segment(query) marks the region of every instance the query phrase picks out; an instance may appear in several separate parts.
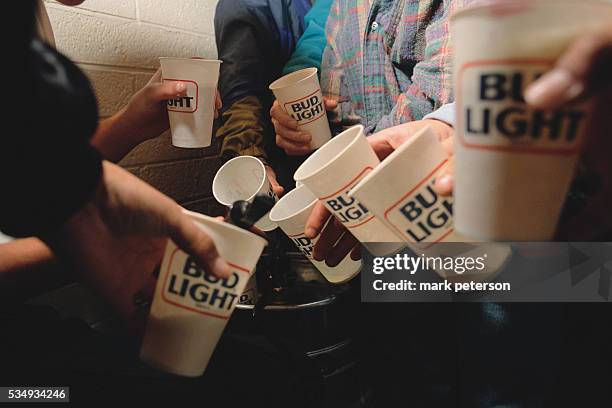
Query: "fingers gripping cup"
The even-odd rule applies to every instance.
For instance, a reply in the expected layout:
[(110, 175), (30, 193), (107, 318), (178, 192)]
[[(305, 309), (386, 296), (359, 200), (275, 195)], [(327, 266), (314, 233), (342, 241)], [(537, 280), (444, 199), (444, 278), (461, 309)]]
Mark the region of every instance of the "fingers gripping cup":
[[(297, 170), (294, 175), (295, 181), (303, 184), (319, 198), (330, 212), (362, 243), (374, 242), (381, 243), (392, 243), (401, 241), (388, 227), (371, 213), (368, 208), (356, 199), (348, 195), (349, 191), (362, 179), (380, 163), (379, 159), (367, 141), (363, 131), (363, 126), (357, 125), (339, 134), (310, 156)], [(389, 253), (400, 249), (403, 245), (393, 245), (388, 248)], [(380, 249), (375, 251), (380, 256)]]
[(297, 122), (300, 129), (308, 132), (312, 135), (311, 147), (315, 149), (319, 148), (331, 138), (331, 134), (322, 93), (317, 75), (317, 68), (307, 68), (286, 75), (270, 84), (269, 88), (274, 94), (282, 108)]
[[(489, 276), (500, 269), (510, 254), (510, 248), (505, 245), (493, 244), (482, 244), (479, 248), (472, 245), (437, 245), (445, 242), (467, 243), (472, 241), (461, 236), (454, 230), (453, 219), (453, 198), (440, 196), (433, 189), (436, 178), (449, 164), (449, 157), (437, 136), (429, 126), (417, 133), (399, 147), (354, 187), (348, 194), (365, 205), (379, 220), (387, 225), (403, 241), (409, 243), (408, 247), (417, 254), (436, 256), (443, 252), (448, 256), (468, 255), (471, 250), (487, 252), (486, 270), (481, 274)], [(454, 277), (441, 270), (435, 270), (446, 278)]]
[[(262, 194), (267, 195), (277, 201), (278, 199), (267, 176), (267, 171), (262, 161), (252, 156), (240, 156), (232, 159), (225, 163), (217, 172), (213, 180), (212, 188), (215, 199), (220, 203), (231, 208), (234, 202), (241, 200), (252, 202), (257, 195)], [(269, 220), (269, 214), (267, 214), (254, 225), (263, 231), (269, 231), (273, 230), (278, 226)]]
[(270, 213), (270, 219), (280, 227), (296, 246), (313, 264), (330, 283), (342, 283), (348, 281), (358, 274), (361, 268), (361, 261), (353, 261), (348, 254), (336, 267), (329, 267), (323, 262), (315, 261), (312, 256), (314, 246), (318, 240), (317, 238), (311, 239), (307, 238), (304, 233), (306, 223), (314, 207), (318, 200), (317, 197), (304, 186), (300, 186), (285, 195), (275, 206)]
[(453, 16), (451, 27), (455, 51), (454, 56), (457, 123), (455, 178), (455, 226), (461, 234), (481, 240), (537, 241), (552, 239), (569, 188), (584, 139), (591, 111), (588, 103), (574, 103), (555, 110), (545, 111), (528, 107), (523, 98), (526, 87), (551, 68), (556, 60), (574, 39), (593, 30), (612, 25), (612, 4), (595, 1), (538, 0), (534, 1), (499, 1), (462, 10)]
[(219, 339), (249, 278), (253, 271), (266, 243), (264, 239), (254, 234), (222, 221), (202, 215), (189, 212), (190, 216), (212, 239), (221, 257), (227, 261), (232, 268), (232, 277), (225, 279), (220, 279), (210, 275), (196, 265), (192, 258), (182, 251), (170, 240), (167, 245), (140, 353), (141, 359), (150, 364), (167, 372), (190, 377), (199, 376), (204, 372)]
[(221, 61), (217, 60), (178, 58), (169, 58), (161, 57), (160, 61), (162, 72), (162, 81), (180, 81), (186, 84), (186, 96), (180, 97), (166, 101), (172, 137), (172, 144), (177, 147), (188, 148), (203, 148), (211, 145), (215, 106), (215, 101)]

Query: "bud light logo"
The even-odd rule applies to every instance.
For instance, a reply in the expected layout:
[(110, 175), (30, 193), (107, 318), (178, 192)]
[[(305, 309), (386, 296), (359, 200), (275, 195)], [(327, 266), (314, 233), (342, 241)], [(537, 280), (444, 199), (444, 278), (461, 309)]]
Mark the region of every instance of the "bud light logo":
[(312, 255), (314, 246), (314, 241), (302, 234), (289, 237), (295, 245), (308, 259), (312, 259)]
[(448, 162), (444, 159), (443, 163), (438, 164), (428, 176), (385, 212), (385, 218), (408, 242), (419, 243), (435, 243), (444, 240), (453, 230), (452, 198), (437, 196), (433, 188), (435, 181), (434, 175)]
[(198, 267), (193, 259), (176, 248), (171, 256), (165, 276), (162, 299), (168, 303), (199, 313), (222, 318), (228, 318), (241, 293), (237, 290), (241, 279), (248, 279), (248, 270), (231, 265), (234, 269), (232, 274), (229, 278), (221, 279), (205, 272), (202, 268)]
[(187, 80), (177, 79), (164, 78), (163, 81), (180, 81), (186, 84), (186, 95), (181, 97), (170, 99), (166, 101), (167, 110), (172, 112), (193, 113), (197, 111), (198, 107), (198, 86), (196, 82)]
[(326, 197), (321, 198), (327, 208), (332, 212), (336, 219), (340, 221), (347, 228), (356, 228), (372, 220), (374, 217), (366, 207), (354, 198), (347, 194), (360, 180), (364, 178), (366, 174), (370, 172), (373, 168), (368, 166), (363, 170), (345, 187), (333, 194)]
[(370, 217), (370, 213), (368, 209), (354, 198), (348, 196), (347, 192), (344, 193), (325, 200), (326, 205), (334, 214), (339, 221), (344, 224), (348, 224), (347, 227), (355, 226), (354, 224), (358, 224)]
[(565, 154), (577, 151), (587, 118), (585, 111), (579, 107), (566, 107), (553, 110), (539, 110), (528, 107), (523, 97), (525, 89), (549, 69), (550, 63), (546, 61), (503, 61), (499, 62), (476, 62), (464, 65), (459, 75), (459, 89), (457, 98), (460, 142), (469, 147), (493, 150), (523, 152), (537, 152), (549, 154)]
[(326, 114), (321, 91), (316, 91), (316, 92), (301, 99), (300, 99), (283, 104), (286, 111), (293, 119), (297, 121), (300, 126), (312, 122)]

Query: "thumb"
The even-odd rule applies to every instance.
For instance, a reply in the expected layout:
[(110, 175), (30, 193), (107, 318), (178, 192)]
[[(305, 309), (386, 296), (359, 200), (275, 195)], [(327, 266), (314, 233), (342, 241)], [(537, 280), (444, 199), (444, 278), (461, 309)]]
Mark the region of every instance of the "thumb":
[(284, 187), (283, 187), (278, 183), (275, 171), (269, 166), (266, 165), (266, 172), (271, 185), (273, 190), (276, 195), (280, 197), (284, 192)]
[(392, 153), (395, 149), (389, 142), (386, 136), (381, 132), (368, 137), (368, 141), (370, 145), (380, 160), (384, 159)]
[(327, 110), (332, 110), (336, 109), (338, 105), (338, 101), (336, 98), (328, 97), (323, 97), (326, 109)]
[(435, 192), (442, 196), (449, 196), (453, 194), (454, 184), (454, 159), (452, 156), (449, 160), (449, 162), (436, 178), (435, 182), (434, 187)]
[(149, 97), (152, 101), (157, 102), (161, 102), (170, 99), (187, 95), (186, 94), (186, 86), (184, 82), (176, 81), (165, 81), (147, 85)]
[(231, 269), (229, 265), (219, 254), (212, 239), (200, 228), (196, 224), (191, 218), (178, 207), (177, 207), (167, 226), (168, 230), (168, 234), (178, 247), (194, 258), (198, 264), (204, 267), (206, 271), (218, 277), (225, 278), (231, 276)]

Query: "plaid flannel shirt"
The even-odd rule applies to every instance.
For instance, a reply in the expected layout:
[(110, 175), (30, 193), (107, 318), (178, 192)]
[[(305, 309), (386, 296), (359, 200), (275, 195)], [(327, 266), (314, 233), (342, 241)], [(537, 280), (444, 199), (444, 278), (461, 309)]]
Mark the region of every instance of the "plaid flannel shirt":
[(449, 30), (449, 17), (452, 12), (475, 0), (336, 0), (331, 8), (326, 27), (328, 44), (323, 55), (321, 84), (324, 95), (339, 98), (339, 106), (330, 116), (331, 122), (344, 126), (361, 123), (369, 134), (403, 123), (420, 119), (453, 100), (451, 52)]

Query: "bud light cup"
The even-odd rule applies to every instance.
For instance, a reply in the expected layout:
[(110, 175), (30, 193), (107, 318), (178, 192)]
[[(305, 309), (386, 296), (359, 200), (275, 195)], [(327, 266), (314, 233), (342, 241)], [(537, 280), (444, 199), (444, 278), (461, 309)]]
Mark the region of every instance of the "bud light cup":
[[(279, 199), (274, 192), (271, 184), (267, 175), (267, 170), (262, 161), (255, 157), (251, 156), (240, 156), (232, 159), (225, 163), (217, 172), (214, 178), (212, 187), (213, 195), (218, 202), (226, 206), (231, 207), (234, 202), (241, 200), (252, 202), (256, 196), (261, 194), (267, 195), (276, 201)], [(276, 224), (270, 221), (268, 213), (257, 222), (255, 226), (263, 231), (271, 231), (277, 228)]]
[(201, 228), (212, 238), (221, 257), (227, 261), (232, 268), (232, 277), (220, 279), (208, 274), (196, 265), (192, 258), (178, 248), (172, 241), (168, 241), (140, 353), (141, 359), (154, 367), (178, 375), (193, 377), (203, 374), (228, 321), (253, 271), (266, 243), (264, 239), (254, 234), (222, 221), (204, 215), (188, 212), (194, 221)]
[(161, 57), (160, 61), (162, 72), (162, 81), (180, 81), (186, 84), (186, 95), (166, 101), (172, 137), (172, 144), (177, 147), (186, 148), (203, 148), (211, 145), (215, 106), (215, 100), (221, 60), (208, 60), (196, 58), (171, 58)]
[[(336, 136), (309, 157), (297, 170), (294, 175), (295, 181), (302, 183), (321, 200), (328, 210), (362, 243), (374, 242), (379, 243), (400, 243), (401, 241), (386, 225), (372, 214), (367, 207), (356, 199), (348, 195), (349, 191), (362, 179), (378, 165), (380, 161), (366, 139), (362, 126), (358, 125), (350, 128)], [(379, 246), (375, 249), (368, 247), (373, 254), (381, 256), (401, 249), (403, 245), (397, 245)]]
[(324, 261), (317, 261), (313, 259), (312, 254), (314, 246), (319, 238), (310, 239), (305, 236), (304, 232), (306, 223), (314, 207), (318, 200), (317, 197), (304, 186), (300, 186), (285, 195), (275, 206), (270, 213), (271, 220), (276, 223), (291, 240), (295, 245), (313, 264), (330, 283), (342, 283), (351, 279), (357, 275), (361, 268), (361, 261), (353, 261), (348, 254), (336, 267), (328, 267)]
[[(429, 126), (417, 133), (399, 147), (352, 189), (349, 194), (367, 207), (380, 221), (385, 223), (403, 241), (408, 243), (408, 247), (418, 255), (439, 256), (442, 249), (447, 256), (469, 256), (471, 251), (486, 251), (487, 257), (486, 269), (478, 277), (490, 277), (500, 269), (510, 254), (510, 247), (499, 244), (487, 244), (476, 247), (467, 243), (472, 241), (461, 236), (454, 230), (453, 219), (453, 198), (440, 196), (433, 189), (436, 177), (449, 165), (449, 157), (437, 136)], [(440, 247), (436, 244), (443, 242), (466, 243), (465, 245), (448, 245)], [(445, 275), (446, 270), (435, 270), (445, 278), (452, 278), (457, 276)]]
[(553, 237), (584, 141), (591, 111), (589, 102), (572, 103), (556, 110), (539, 110), (527, 106), (523, 98), (526, 87), (549, 70), (567, 47), (578, 37), (596, 29), (612, 25), (612, 4), (590, 0), (584, 1), (550, 0), (509, 1), (505, 0), (463, 9), (452, 17), (451, 29), (454, 46), (455, 91), (457, 116), (455, 150), (455, 227), (460, 234), (480, 240), (533, 241), (549, 240)]
[(269, 88), (274, 94), (280, 105), (287, 113), (290, 116), (297, 121), (299, 129), (310, 133), (312, 137), (311, 146), (313, 149), (317, 149), (327, 142), (331, 138), (331, 134), (322, 93), (317, 75), (317, 68), (307, 68), (286, 75), (270, 84)]
[(437, 242), (460, 241), (454, 232), (452, 216), (452, 197), (442, 197), (437, 195), (433, 188), (436, 176), (446, 168), (449, 162), (449, 157), (433, 131), (428, 126), (399, 147), (378, 166), (367, 175), (350, 191), (349, 195), (365, 205), (377, 218), (383, 222), (404, 242), (433, 244)]

